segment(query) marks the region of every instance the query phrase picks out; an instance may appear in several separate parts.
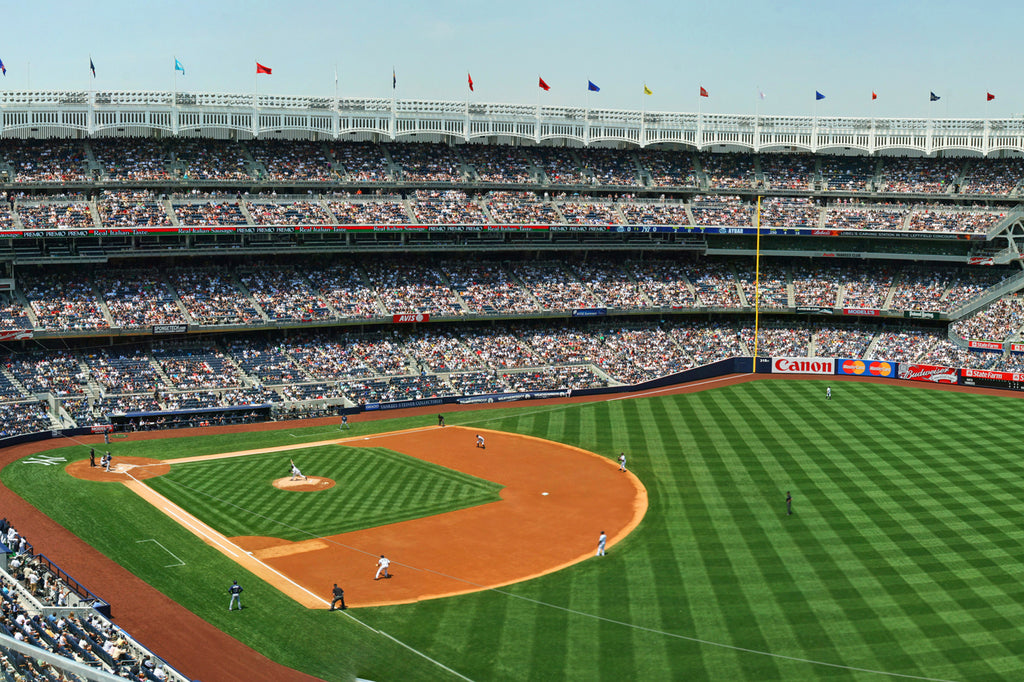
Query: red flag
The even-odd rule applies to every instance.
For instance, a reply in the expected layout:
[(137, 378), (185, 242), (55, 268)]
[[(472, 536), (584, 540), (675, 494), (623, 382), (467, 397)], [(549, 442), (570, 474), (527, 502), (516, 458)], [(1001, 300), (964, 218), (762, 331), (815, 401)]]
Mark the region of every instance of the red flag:
[(271, 68), (263, 65), (258, 62), (256, 64), (256, 74), (265, 74), (270, 75), (272, 72)]
[(873, 100), (877, 100), (877, 94), (874, 92), (872, 92), (871, 99)]
[(987, 96), (986, 101), (991, 101), (995, 99), (995, 95), (994, 95), (991, 93), (987, 93)]
[(550, 86), (543, 80), (544, 79), (539, 77), (539, 87), (546, 91), (550, 91)]
[(702, 97), (709, 97), (708, 91), (703, 87), (701, 85), (700, 89), (699, 94)]
[(470, 91), (474, 91), (474, 85), (473, 80), (471, 76), (471, 74), (467, 73), (468, 79), (468, 84)]

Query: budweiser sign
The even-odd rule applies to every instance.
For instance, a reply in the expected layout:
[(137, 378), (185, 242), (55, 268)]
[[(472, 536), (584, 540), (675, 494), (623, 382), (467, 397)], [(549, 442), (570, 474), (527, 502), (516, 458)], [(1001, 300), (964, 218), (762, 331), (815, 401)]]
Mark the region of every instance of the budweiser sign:
[(783, 358), (773, 358), (772, 373), (815, 374), (835, 374), (835, 360), (832, 358), (801, 358), (781, 357)]
[(393, 316), (393, 323), (397, 324), (402, 323), (407, 323), (428, 322), (430, 318), (430, 314), (397, 314)]
[(958, 383), (958, 374), (956, 369), (942, 366), (900, 363), (899, 378), (907, 380), (954, 384)]
[(33, 330), (6, 330), (4, 331), (0, 331), (0, 341), (24, 340), (33, 338)]

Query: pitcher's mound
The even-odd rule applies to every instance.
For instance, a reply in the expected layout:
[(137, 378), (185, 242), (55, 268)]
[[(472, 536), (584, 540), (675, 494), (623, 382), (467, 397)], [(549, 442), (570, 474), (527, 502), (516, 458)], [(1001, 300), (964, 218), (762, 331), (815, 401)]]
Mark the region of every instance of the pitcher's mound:
[(335, 486), (336, 484), (334, 480), (323, 477), (309, 476), (304, 479), (292, 480), (290, 477), (282, 478), (273, 481), (273, 485), (280, 489), (292, 491), (316, 491), (325, 490)]

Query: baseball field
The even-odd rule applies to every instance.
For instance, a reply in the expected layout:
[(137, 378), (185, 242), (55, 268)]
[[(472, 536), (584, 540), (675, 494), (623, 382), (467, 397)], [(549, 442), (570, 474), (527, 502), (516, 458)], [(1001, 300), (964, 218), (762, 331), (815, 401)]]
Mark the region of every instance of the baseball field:
[[(573, 559), (524, 581), (494, 587), (471, 570), (447, 577), (475, 585), (467, 594), (381, 606), (359, 605), (367, 591), (397, 588), (415, 571), (432, 571), (416, 543), (384, 549), (395, 564), (395, 579), (374, 584), (372, 553), (337, 568), (354, 608), (340, 613), (303, 604), (255, 574), (122, 482), (78, 478), (64, 465), (86, 459), (91, 442), (56, 441), (44, 455), (67, 460), (47, 466), (36, 456), (17, 459), (0, 473), (4, 485), (167, 598), (279, 663), (325, 680), (537, 680), (814, 680), (823, 679), (1014, 680), (1024, 667), (1024, 461), (1018, 449), (1024, 438), (1020, 401), (1011, 397), (849, 381), (831, 383), (833, 400), (825, 401), (826, 381), (765, 379), (683, 394), (446, 413), (451, 433), (488, 431), (488, 450), (476, 453), (471, 442), (443, 464), (409, 451), (418, 437), (361, 445), (333, 440), (419, 432), (425, 445), (437, 430), (435, 413), (352, 423), (352, 432), (339, 434), (337, 423), (238, 433), (148, 434), (112, 442), (114, 457), (166, 461), (260, 450), (247, 456), (171, 464), (169, 472), (142, 482), (226, 538), (274, 538), (281, 543), (322, 542), (501, 506), (512, 484), (488, 479), (459, 462), (521, 457), (520, 436), (570, 447), (544, 455), (555, 473), (559, 457), (599, 455), (573, 467), (618, 474), (613, 460), (623, 451), (645, 495), (645, 508), (635, 528), (624, 521), (604, 558), (583, 556), (597, 547), (597, 517), (584, 536), (551, 537)], [(514, 567), (526, 557), (559, 551), (518, 541), (511, 531), (482, 563)], [(307, 473), (332, 479), (333, 488), (300, 492), (274, 488), (294, 456)], [(615, 477), (596, 484), (582, 474), (577, 485), (564, 487), (598, 503), (614, 497)], [(418, 542), (446, 552), (460, 549), (460, 524), (452, 523)], [(167, 657), (181, 671), (199, 677), (200, 659), (219, 656), (213, 641), (208, 649)], [(142, 623), (161, 614), (124, 615), (122, 625), (163, 653)], [(100, 596), (119, 591), (103, 574), (72, 574)], [(234, 578), (245, 586), (243, 611), (228, 613), (226, 588)], [(257, 671), (238, 670), (237, 679), (257, 679)], [(786, 514), (786, 492), (793, 494), (792, 516)]]

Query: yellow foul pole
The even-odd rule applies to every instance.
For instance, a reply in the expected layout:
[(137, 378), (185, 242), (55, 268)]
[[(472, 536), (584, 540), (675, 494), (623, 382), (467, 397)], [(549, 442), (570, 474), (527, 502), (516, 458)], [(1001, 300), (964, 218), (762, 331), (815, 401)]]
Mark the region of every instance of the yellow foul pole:
[(755, 218), (756, 238), (755, 269), (755, 317), (754, 340), (754, 358), (752, 371), (756, 373), (757, 369), (756, 361), (758, 353), (759, 331), (759, 299), (760, 295), (759, 280), (760, 246), (760, 240), (761, 232), (760, 228), (761, 196), (758, 196)]

